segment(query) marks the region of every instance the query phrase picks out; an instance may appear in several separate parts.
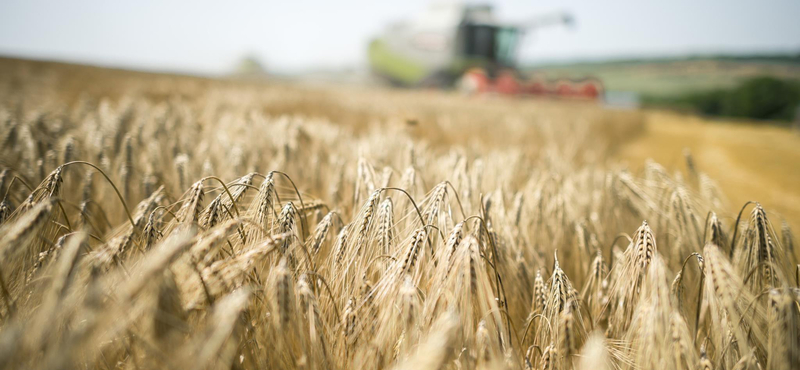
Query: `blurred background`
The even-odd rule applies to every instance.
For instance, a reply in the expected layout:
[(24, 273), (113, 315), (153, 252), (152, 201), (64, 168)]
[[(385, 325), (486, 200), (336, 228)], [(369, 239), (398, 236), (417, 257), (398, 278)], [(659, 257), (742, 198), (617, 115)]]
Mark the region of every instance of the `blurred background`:
[[(632, 1), (513, 1), (458, 2), (426, 1), (379, 2), (359, 0), (323, 1), (98, 1), (0, 0), (0, 105), (37, 113), (45, 101), (79, 108), (100, 100), (123, 106), (137, 99), (174, 104), (187, 100), (206, 108), (206, 102), (229, 101), (252, 106), (264, 115), (318, 117), (341, 125), (363, 128), (380, 121), (382, 129), (399, 128), (434, 145), (495, 143), (491, 147), (538, 148), (527, 139), (547, 122), (590, 127), (595, 120), (603, 123), (605, 138), (627, 127), (636, 128), (614, 140), (602, 161), (637, 171), (652, 159), (670, 171), (679, 171), (690, 157), (724, 188), (734, 206), (756, 199), (800, 225), (800, 21), (800, 0)], [(498, 129), (497, 121), (503, 121), (511, 131)], [(495, 135), (484, 133), (491, 124)], [(49, 107), (56, 113), (64, 107)]]
[[(792, 0), (734, 1), (547, 1), (433, 2), (427, 1), (379, 2), (359, 0), (278, 2), (274, 1), (157, 1), (113, 2), (96, 0), (60, 1), (25, 0), (0, 3), (0, 56), (59, 61), (129, 69), (220, 77), (300, 79), (310, 81), (469, 90), (504, 94), (584, 95), (601, 97), (607, 105), (624, 108), (650, 106), (692, 111), (711, 116), (745, 117), (790, 122), (798, 116), (800, 69), (800, 2)], [(477, 72), (467, 79), (462, 78), (469, 72)]]

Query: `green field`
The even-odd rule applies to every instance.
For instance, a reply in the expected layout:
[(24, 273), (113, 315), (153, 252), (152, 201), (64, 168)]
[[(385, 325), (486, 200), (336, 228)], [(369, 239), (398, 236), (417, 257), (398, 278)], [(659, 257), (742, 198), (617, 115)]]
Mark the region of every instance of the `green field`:
[(758, 56), (756, 57), (707, 57), (660, 59), (625, 60), (534, 66), (525, 69), (535, 74), (541, 74), (550, 78), (593, 76), (602, 80), (607, 90), (636, 92), (644, 97), (663, 98), (687, 93), (733, 87), (746, 79), (761, 76), (771, 76), (779, 79), (800, 81), (800, 56)]

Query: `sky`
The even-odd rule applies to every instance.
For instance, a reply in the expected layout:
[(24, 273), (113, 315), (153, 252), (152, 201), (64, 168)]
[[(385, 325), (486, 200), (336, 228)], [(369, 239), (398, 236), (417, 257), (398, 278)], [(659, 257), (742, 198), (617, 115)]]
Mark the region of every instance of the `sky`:
[[(244, 55), (255, 55), (269, 70), (287, 73), (365, 66), (367, 42), (390, 22), (408, 18), (425, 9), (429, 1), (415, 0), (393, 1), (345, 0), (180, 1), (54, 0), (0, 0), (0, 55), (85, 63), (106, 66), (203, 74), (222, 74), (231, 70)], [(551, 27), (526, 35), (520, 50), (521, 63), (528, 64), (556, 61), (572, 61), (644, 56), (669, 56), (728, 53), (800, 52), (800, 0), (673, 0), (669, 1), (633, 0), (572, 0), (552, 1), (489, 0), (502, 20), (518, 20), (553, 11), (567, 11), (575, 17), (576, 27)]]

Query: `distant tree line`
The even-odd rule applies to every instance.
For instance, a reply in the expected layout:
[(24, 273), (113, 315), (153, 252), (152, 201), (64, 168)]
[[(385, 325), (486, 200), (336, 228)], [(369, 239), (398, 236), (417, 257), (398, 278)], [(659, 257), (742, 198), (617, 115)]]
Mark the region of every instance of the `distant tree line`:
[(652, 106), (672, 107), (692, 110), (704, 115), (765, 120), (791, 121), (797, 119), (798, 110), (800, 106), (800, 81), (783, 80), (772, 77), (755, 77), (747, 80), (732, 88), (688, 93), (672, 97), (644, 97), (644, 104)]
[(592, 60), (578, 61), (556, 61), (532, 64), (524, 66), (522, 69), (527, 70), (540, 70), (550, 68), (588, 67), (605, 66), (621, 66), (643, 64), (671, 63), (693, 61), (716, 61), (739, 62), (775, 63), (782, 64), (800, 64), (800, 52), (795, 52), (791, 53), (763, 54), (702, 54), (679, 56), (663, 56), (643, 57), (615, 58)]

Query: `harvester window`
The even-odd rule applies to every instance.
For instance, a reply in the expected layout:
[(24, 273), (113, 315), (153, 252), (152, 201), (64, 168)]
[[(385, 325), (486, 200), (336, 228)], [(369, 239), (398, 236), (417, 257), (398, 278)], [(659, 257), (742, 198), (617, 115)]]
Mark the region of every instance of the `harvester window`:
[(517, 30), (513, 28), (503, 28), (486, 25), (464, 25), (462, 31), (463, 39), (463, 52), (466, 57), (478, 58), (508, 66), (513, 65), (518, 34)]
[(516, 29), (510, 28), (502, 28), (497, 30), (496, 35), (496, 54), (498, 62), (506, 66), (514, 65), (516, 45), (518, 36)]
[(464, 28), (465, 40), (464, 49), (464, 54), (469, 57), (474, 57), (485, 58), (489, 60), (495, 60), (495, 28), (490, 26), (474, 25), (469, 25)]

